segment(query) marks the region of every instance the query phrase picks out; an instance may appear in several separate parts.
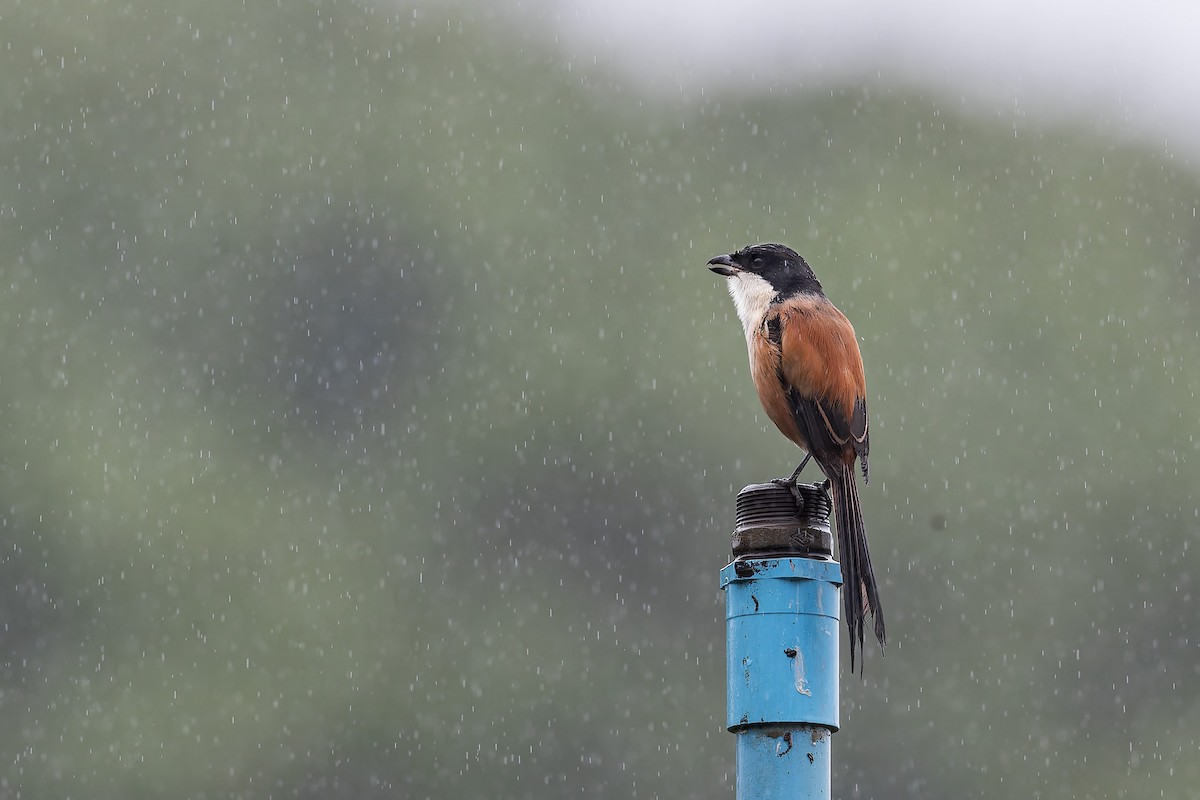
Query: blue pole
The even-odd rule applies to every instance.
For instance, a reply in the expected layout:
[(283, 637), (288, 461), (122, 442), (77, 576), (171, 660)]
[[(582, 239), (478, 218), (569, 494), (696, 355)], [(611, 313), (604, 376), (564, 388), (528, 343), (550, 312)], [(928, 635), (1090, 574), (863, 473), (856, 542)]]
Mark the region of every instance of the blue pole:
[[(840, 564), (829, 559), (828, 498), (812, 502), (806, 516), (803, 504), (821, 486), (803, 487), (806, 497), (793, 499), (790, 490), (767, 484), (747, 487), (738, 498), (739, 526), (734, 538), (736, 559), (720, 572), (721, 587), (726, 591), (727, 647), (727, 726), (737, 737), (737, 800), (758, 800), (768, 798), (831, 798), (831, 736), (839, 727), (839, 610)], [(763, 523), (763, 503), (775, 503), (774, 517)], [(747, 505), (757, 505), (744, 515), (743, 495), (753, 494)], [(790, 519), (781, 520), (777, 513), (786, 506)]]

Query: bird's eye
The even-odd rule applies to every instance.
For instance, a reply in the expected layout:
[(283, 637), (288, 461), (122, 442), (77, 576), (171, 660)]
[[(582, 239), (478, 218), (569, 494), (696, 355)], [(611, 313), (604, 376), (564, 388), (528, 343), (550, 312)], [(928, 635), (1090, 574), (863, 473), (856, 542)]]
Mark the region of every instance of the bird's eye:
[(752, 261), (752, 265), (755, 267), (762, 267), (764, 263), (763, 257), (755, 257)]

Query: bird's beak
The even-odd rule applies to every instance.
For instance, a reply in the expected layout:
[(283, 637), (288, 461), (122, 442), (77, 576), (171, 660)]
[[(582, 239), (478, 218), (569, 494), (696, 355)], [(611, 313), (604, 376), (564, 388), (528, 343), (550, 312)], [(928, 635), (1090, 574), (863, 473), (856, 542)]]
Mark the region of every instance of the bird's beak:
[(713, 272), (726, 277), (731, 277), (736, 275), (743, 270), (735, 264), (729, 254), (714, 257), (708, 261), (708, 266)]

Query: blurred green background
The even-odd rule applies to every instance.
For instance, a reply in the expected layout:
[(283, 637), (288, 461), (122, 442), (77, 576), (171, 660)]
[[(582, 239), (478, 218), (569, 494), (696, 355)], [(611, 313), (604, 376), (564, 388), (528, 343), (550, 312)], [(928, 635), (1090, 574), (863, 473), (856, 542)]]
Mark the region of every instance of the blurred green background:
[(589, 60), (569, 60), (499, 7), (328, 2), (5, 2), (0, 5), (0, 254), (3, 369), (0, 373), (0, 797), (732, 797), (733, 738), (724, 731), (724, 601), (717, 587), (739, 487), (790, 471), (800, 454), (771, 428), (752, 394), (739, 325), (707, 258), (759, 240), (784, 241), (803, 253), (859, 330), (872, 398), (872, 481), (863, 496), (892, 642), (884, 659), (869, 642), (865, 680), (843, 676), (843, 729), (833, 740), (837, 797), (1200, 797), (1200, 631), (1196, 611), (1200, 177), (1168, 153), (1009, 113), (975, 114), (888, 84), (650, 96)]

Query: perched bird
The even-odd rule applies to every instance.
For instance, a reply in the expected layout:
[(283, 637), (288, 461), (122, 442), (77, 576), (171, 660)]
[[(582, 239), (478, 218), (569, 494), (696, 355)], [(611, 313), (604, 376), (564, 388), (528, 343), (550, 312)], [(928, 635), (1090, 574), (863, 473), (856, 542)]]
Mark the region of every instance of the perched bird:
[(854, 472), (855, 460), (861, 460), (863, 476), (867, 480), (869, 442), (864, 367), (853, 327), (845, 315), (827, 299), (817, 278), (804, 259), (788, 247), (778, 244), (758, 244), (709, 260), (710, 269), (725, 278), (745, 332), (753, 381), (764, 410), (782, 434), (808, 453), (790, 477), (775, 482), (795, 488), (797, 478), (811, 457), (829, 479), (839, 539), (839, 554), (844, 575), (842, 592), (850, 641), (851, 672), (854, 668), (856, 645), (863, 647), (863, 627), (867, 613), (874, 616), (874, 632), (882, 648), (885, 642), (885, 627), (871, 562)]

